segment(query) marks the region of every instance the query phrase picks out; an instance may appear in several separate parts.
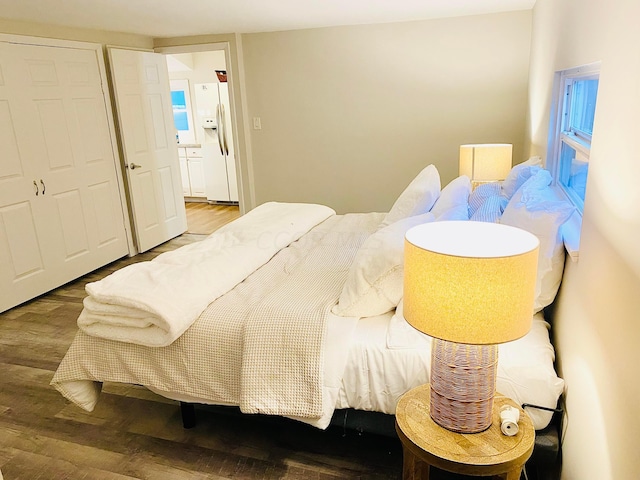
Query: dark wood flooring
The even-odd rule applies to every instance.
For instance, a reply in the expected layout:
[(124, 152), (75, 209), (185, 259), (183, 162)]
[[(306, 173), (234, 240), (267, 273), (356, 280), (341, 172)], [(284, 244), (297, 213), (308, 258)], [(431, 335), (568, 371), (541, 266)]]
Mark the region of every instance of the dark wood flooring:
[(198, 240), (203, 236), (186, 234), (144, 254), (121, 260), (0, 315), (0, 468), (5, 480), (93, 479), (100, 480), (133, 479), (173, 480), (192, 479), (400, 479), (402, 458), (399, 441), (394, 438), (346, 432), (334, 427), (324, 431), (285, 419), (227, 415), (199, 409), (197, 428), (186, 430), (182, 428), (178, 405), (139, 386), (106, 384), (94, 413), (87, 413), (67, 401), (48, 384), (77, 330), (76, 319), (82, 308), (84, 286), (129, 263), (150, 259), (162, 252)]

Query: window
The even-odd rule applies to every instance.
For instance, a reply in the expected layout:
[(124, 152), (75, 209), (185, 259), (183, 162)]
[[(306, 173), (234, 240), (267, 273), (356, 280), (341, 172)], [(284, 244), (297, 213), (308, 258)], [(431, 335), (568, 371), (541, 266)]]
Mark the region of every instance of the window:
[(550, 134), (550, 166), (555, 175), (556, 182), (581, 212), (583, 211), (588, 172), (598, 87), (599, 68), (596, 64), (557, 73), (558, 87), (557, 101), (555, 106), (556, 117), (551, 127)]
[(186, 144), (192, 144), (196, 142), (192, 119), (188, 80), (184, 79), (175, 79), (170, 81), (172, 109), (173, 109), (174, 125), (176, 129), (177, 139), (179, 143)]

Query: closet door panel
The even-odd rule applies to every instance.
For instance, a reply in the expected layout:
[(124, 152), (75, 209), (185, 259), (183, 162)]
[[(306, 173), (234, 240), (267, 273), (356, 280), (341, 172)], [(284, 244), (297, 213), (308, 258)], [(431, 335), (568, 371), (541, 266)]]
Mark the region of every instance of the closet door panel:
[(42, 248), (46, 239), (46, 234), (38, 225), (35, 218), (39, 213), (40, 187), (36, 182), (34, 162), (30, 161), (29, 136), (26, 130), (30, 125), (19, 95), (19, 77), (16, 73), (16, 62), (12, 51), (7, 44), (0, 43), (0, 311), (22, 302), (42, 292), (48, 281), (46, 269), (45, 254)]
[[(100, 50), (19, 44), (0, 42), (0, 128), (0, 222), (0, 265), (11, 265), (12, 275), (0, 274), (0, 284), (7, 288), (0, 299), (0, 311), (61, 285), (127, 254), (128, 250), (121, 200), (116, 173), (116, 157), (111, 139), (111, 130), (99, 61)], [(26, 259), (37, 259), (32, 266)]]
[(60, 256), (66, 263), (78, 256), (87, 254), (90, 251), (84, 212), (81, 196), (79, 190), (72, 190), (65, 192), (53, 195), (56, 207), (57, 221), (62, 234), (64, 249), (64, 254)]
[[(25, 56), (31, 56), (41, 62), (38, 71), (31, 67), (28, 80), (29, 96), (34, 104), (34, 114), (39, 120), (41, 127), (34, 140), (38, 152), (35, 156), (42, 179), (52, 200), (50, 207), (51, 221), (49, 226), (56, 251), (53, 268), (58, 272), (67, 271), (68, 275), (79, 276), (127, 253), (122, 214), (117, 229), (112, 228), (117, 224), (111, 222), (110, 242), (98, 237), (100, 217), (113, 218), (114, 205), (119, 206), (120, 200), (115, 174), (115, 157), (112, 147), (102, 83), (95, 51), (41, 47), (28, 47)], [(102, 205), (94, 202), (91, 186), (102, 184)], [(109, 189), (110, 201), (105, 201), (105, 188)], [(50, 59), (54, 68), (44, 65)]]
[(44, 265), (40, 246), (40, 242), (33, 219), (34, 217), (30, 202), (24, 201), (12, 205), (8, 205), (0, 209), (0, 215), (2, 231), (1, 239), (4, 247), (8, 252), (8, 277), (13, 282), (18, 282), (25, 277), (35, 275), (44, 271)]

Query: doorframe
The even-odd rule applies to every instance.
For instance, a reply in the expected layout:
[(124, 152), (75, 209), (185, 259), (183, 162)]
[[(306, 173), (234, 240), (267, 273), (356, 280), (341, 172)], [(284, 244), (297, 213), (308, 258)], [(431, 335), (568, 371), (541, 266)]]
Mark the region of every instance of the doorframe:
[(129, 211), (121, 159), (115, 128), (115, 122), (112, 107), (112, 102), (104, 55), (104, 49), (102, 44), (44, 37), (39, 37), (0, 33), (0, 42), (28, 45), (78, 49), (94, 51), (97, 60), (106, 112), (111, 145), (116, 173), (116, 179), (120, 200), (120, 206), (123, 224), (125, 232), (129, 255), (134, 255), (137, 251), (134, 241), (132, 224), (129, 217)]
[[(224, 51), (230, 95), (231, 119), (234, 131), (233, 140), (235, 153), (234, 158), (237, 175), (237, 180), (239, 196), (239, 205), (240, 213), (243, 214), (255, 207), (255, 197), (253, 185), (253, 175), (250, 158), (251, 154), (249, 131), (244, 123), (239, 122), (238, 108), (236, 104), (236, 95), (238, 91), (241, 103), (244, 93), (240, 76), (234, 69), (231, 54), (231, 46), (229, 41), (221, 41), (199, 44), (166, 46), (159, 46), (154, 48), (154, 52), (164, 54), (175, 54), (220, 51)], [(243, 119), (247, 115), (242, 115)], [(242, 140), (243, 145), (239, 144)], [(237, 60), (241, 62), (241, 58)]]

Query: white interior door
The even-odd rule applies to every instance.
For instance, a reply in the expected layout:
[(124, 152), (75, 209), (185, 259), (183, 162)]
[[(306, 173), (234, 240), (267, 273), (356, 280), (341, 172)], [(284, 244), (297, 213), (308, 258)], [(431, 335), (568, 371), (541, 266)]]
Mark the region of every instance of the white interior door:
[(115, 153), (112, 142), (99, 57), (100, 49), (65, 48), (0, 42), (0, 293), (0, 311), (34, 297), (123, 256), (128, 253), (124, 216), (118, 184)]
[(110, 48), (109, 53), (115, 92), (115, 98), (124, 151), (130, 198), (133, 211), (134, 226), (138, 250), (143, 252), (183, 233), (187, 230), (186, 216), (171, 103), (168, 73), (164, 55), (146, 52)]

